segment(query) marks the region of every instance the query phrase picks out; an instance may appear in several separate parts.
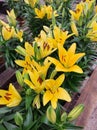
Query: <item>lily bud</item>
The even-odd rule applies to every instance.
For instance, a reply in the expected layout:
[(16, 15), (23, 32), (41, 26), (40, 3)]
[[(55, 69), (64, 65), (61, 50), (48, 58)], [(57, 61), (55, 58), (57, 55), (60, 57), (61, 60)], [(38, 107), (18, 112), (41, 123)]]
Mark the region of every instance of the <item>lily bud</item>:
[(24, 48), (20, 46), (17, 46), (15, 50), (16, 52), (24, 56), (26, 55), (26, 52)]
[(7, 9), (7, 14), (8, 14), (7, 18), (8, 22), (14, 26), (16, 26), (16, 16), (14, 10), (13, 9), (9, 12)]
[(16, 72), (16, 77), (17, 81), (21, 87), (22, 86), (24, 85), (23, 77), (20, 71), (18, 69)]
[(56, 114), (52, 106), (49, 106), (46, 113), (48, 120), (53, 124), (57, 123), (56, 122)]
[(74, 108), (68, 115), (67, 118), (68, 121), (72, 121), (76, 119), (77, 117), (78, 119), (78, 116), (82, 113), (84, 109), (84, 105), (82, 104), (80, 104), (75, 107)]
[(52, 80), (57, 73), (57, 71), (55, 70), (53, 70), (50, 76), (50, 80), (51, 78)]
[(23, 124), (23, 119), (22, 115), (18, 112), (16, 112), (14, 119), (16, 124), (20, 126)]
[(34, 98), (32, 106), (38, 109), (40, 108), (40, 96), (38, 95)]
[(66, 112), (63, 112), (62, 116), (61, 114), (61, 120), (62, 122), (66, 122), (67, 117), (67, 113)]
[(64, 18), (65, 14), (65, 9), (63, 7), (62, 14), (62, 18)]
[(28, 90), (27, 88), (26, 95), (30, 95), (32, 92), (30, 88)]
[(73, 33), (77, 36), (79, 35), (78, 32), (76, 25), (74, 21), (71, 21), (71, 29)]
[(30, 74), (26, 73), (23, 75), (24, 81), (25, 79), (29, 80), (29, 75)]

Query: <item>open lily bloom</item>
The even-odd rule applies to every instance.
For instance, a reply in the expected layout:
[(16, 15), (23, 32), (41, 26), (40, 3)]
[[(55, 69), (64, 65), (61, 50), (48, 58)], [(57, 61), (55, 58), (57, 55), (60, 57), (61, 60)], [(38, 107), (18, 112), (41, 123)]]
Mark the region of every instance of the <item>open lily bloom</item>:
[(48, 61), (49, 59), (54, 65), (55, 63), (56, 69), (56, 71), (68, 72), (72, 72), (83, 73), (82, 69), (77, 65), (74, 64), (79, 60), (79, 59), (85, 55), (85, 53), (81, 53), (75, 54), (76, 46), (76, 45), (77, 44), (73, 43), (68, 50), (67, 52), (66, 49), (59, 45), (58, 47), (59, 55), (59, 60), (56, 59), (51, 57), (48, 57)]
[(49, 60), (45, 60), (43, 64), (41, 65), (36, 62), (33, 60), (34, 65), (33, 66), (33, 71), (31, 72), (32, 71), (28, 71), (28, 73), (30, 77), (31, 81), (26, 79), (24, 81), (28, 86), (34, 90), (35, 90), (36, 93), (40, 93), (44, 88), (44, 87), (43, 83), (46, 77), (47, 73), (48, 70), (51, 64), (51, 63), (47, 61)]
[(46, 41), (44, 42), (45, 41), (42, 42), (41, 40), (41, 43), (37, 45), (36, 46), (39, 46), (37, 48), (37, 52), (34, 47), (35, 45), (35, 44), (37, 44), (37, 43), (33, 43), (34, 45), (32, 46), (30, 43), (26, 42), (25, 43), (25, 48), (26, 54), (30, 57), (34, 57), (38, 60), (42, 59), (54, 52), (56, 49), (54, 49), (52, 43), (50, 43)]
[(11, 27), (3, 26), (2, 29), (2, 35), (4, 39), (4, 40), (8, 40), (12, 38), (14, 34), (15, 31), (13, 27)]
[(71, 100), (71, 97), (70, 96), (66, 90), (64, 88), (60, 87), (63, 82), (65, 77), (63, 73), (62, 75), (59, 76), (56, 80), (52, 79), (45, 80), (44, 83), (45, 81), (45, 85), (46, 91), (44, 92), (43, 99), (43, 103), (44, 107), (50, 100), (51, 102), (51, 104), (54, 109), (58, 106), (57, 105), (58, 99), (64, 100), (68, 102), (72, 101)]
[(21, 43), (23, 40), (23, 30), (19, 30), (21, 31), (17, 30), (17, 32), (14, 33), (14, 37), (18, 38), (20, 41)]
[(10, 27), (9, 24), (5, 23), (4, 21), (0, 20), (0, 24), (2, 25), (2, 35), (4, 39), (4, 40), (8, 40), (14, 36), (15, 31), (14, 27)]
[(46, 11), (45, 13), (45, 8), (43, 7), (39, 8), (41, 9), (35, 8), (36, 18), (38, 18), (43, 19), (45, 15)]
[(25, 42), (25, 49), (26, 55), (28, 55), (30, 57), (34, 56), (34, 48), (29, 42)]
[(50, 37), (49, 39), (48, 37), (48, 42), (53, 44), (54, 49), (55, 48), (58, 48), (58, 44), (64, 45), (64, 44), (66, 40), (67, 39), (73, 35), (74, 35), (74, 33), (70, 34), (68, 34), (68, 31), (64, 31), (59, 28), (60, 27), (55, 26), (53, 30), (53, 32), (54, 38)]
[(29, 71), (28, 72), (28, 73), (30, 77), (31, 81), (26, 79), (24, 81), (26, 84), (38, 94), (42, 92), (44, 88), (43, 80), (41, 76), (39, 75), (38, 71), (34, 69), (33, 72)]
[(58, 16), (57, 12), (53, 10), (52, 6), (49, 5), (49, 6), (44, 5), (43, 7), (42, 5), (40, 9), (36, 8), (35, 7), (35, 12), (37, 16), (35, 17), (38, 18), (43, 19), (47, 14), (47, 19), (51, 19), (54, 14), (55, 17)]
[(27, 56), (26, 55), (25, 60), (15, 60), (15, 63), (20, 66), (23, 67), (23, 74), (27, 73), (28, 69), (29, 70), (33, 71), (33, 68), (32, 67), (34, 63), (33, 62), (29, 56)]
[(6, 105), (8, 107), (14, 107), (19, 105), (22, 99), (20, 95), (12, 84), (10, 82), (9, 89), (7, 90), (0, 89), (0, 105)]
[(73, 19), (78, 21), (81, 15), (82, 15), (83, 9), (83, 2), (79, 2), (81, 3), (77, 4), (75, 11), (71, 10), (70, 9), (71, 16), (72, 14)]
[(38, 46), (42, 45), (40, 44), (46, 42), (47, 38), (47, 35), (45, 31), (41, 30), (40, 35), (39, 33), (38, 37), (35, 37), (35, 41), (38, 45)]
[(38, 0), (24, 0), (25, 3), (31, 5), (31, 7), (34, 7)]
[(91, 41), (97, 41), (97, 22), (94, 20), (90, 25), (89, 27), (91, 28), (89, 29), (87, 35), (86, 33), (86, 37), (91, 39)]
[(53, 10), (52, 6), (48, 5), (50, 6), (44, 6), (46, 11), (47, 17), (47, 19), (51, 19), (53, 14), (55, 17), (58, 16), (57, 11), (53, 11)]
[(4, 39), (4, 40), (8, 40), (12, 38), (18, 38), (22, 43), (23, 39), (22, 37), (23, 35), (23, 31), (22, 30), (18, 31), (20, 30), (15, 31), (15, 28), (12, 26), (11, 26), (3, 21), (1, 20), (0, 19), (0, 23), (2, 26), (2, 35)]
[(52, 53), (57, 49), (55, 48), (54, 50), (52, 43), (48, 42), (45, 42), (41, 44), (39, 48), (38, 60), (39, 59), (41, 59), (46, 57)]

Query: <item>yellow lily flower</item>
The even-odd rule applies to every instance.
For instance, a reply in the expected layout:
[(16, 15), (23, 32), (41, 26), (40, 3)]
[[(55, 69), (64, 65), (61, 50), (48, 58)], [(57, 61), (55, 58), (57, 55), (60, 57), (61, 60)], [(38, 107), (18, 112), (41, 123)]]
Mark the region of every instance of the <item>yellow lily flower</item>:
[(37, 2), (37, 0), (24, 0), (24, 2), (30, 5), (31, 5), (32, 9), (34, 7)]
[(57, 11), (53, 11), (52, 6), (48, 5), (50, 6), (44, 6), (45, 10), (46, 10), (47, 18), (47, 19), (51, 19), (53, 14), (55, 17), (58, 16)]
[(33, 60), (34, 65), (33, 66), (33, 71), (31, 72), (32, 71), (28, 71), (28, 73), (30, 77), (31, 81), (27, 80), (24, 80), (25, 83), (29, 85), (27, 86), (30, 86), (30, 88), (34, 89), (36, 93), (40, 93), (44, 88), (44, 87), (43, 83), (46, 77), (48, 69), (51, 64), (52, 63), (48, 62), (48, 61), (46, 58), (42, 65), (38, 64), (37, 62)]
[(56, 49), (54, 49), (52, 43), (48, 42), (45, 42), (41, 44), (39, 50), (40, 53), (39, 54), (38, 58), (40, 59), (44, 58), (54, 52)]
[(38, 37), (35, 37), (35, 41), (38, 45), (39, 47), (42, 43), (46, 42), (47, 38), (47, 33), (46, 35), (45, 31), (41, 30), (40, 35), (39, 33)]
[(12, 27), (8, 26), (10, 25), (4, 22), (5, 21), (0, 20), (0, 24), (2, 25), (2, 35), (4, 39), (4, 40), (8, 40), (13, 37), (13, 36), (15, 32), (15, 30), (13, 26)]
[[(39, 43), (38, 41), (38, 45), (39, 47), (37, 53), (36, 51), (36, 56), (38, 60), (42, 59), (54, 52), (56, 49), (53, 49), (53, 47), (52, 43), (49, 43), (45, 41), (44, 42), (40, 41)], [(28, 54), (30, 57), (33, 56), (35, 57), (34, 49), (35, 48), (30, 45), (30, 44), (26, 42), (25, 44), (26, 54)], [(36, 42), (35, 44), (37, 44)]]
[(40, 36), (36, 37), (34, 42), (36, 43), (34, 44), (37, 44), (39, 48), (38, 47), (37, 59), (41, 59), (44, 58), (52, 53), (57, 49), (55, 48), (54, 50), (53, 42), (50, 42), (49, 37), (51, 37), (51, 33), (49, 28), (49, 30), (46, 35), (46, 32), (42, 30), (39, 35)]
[(46, 58), (43, 63), (42, 64), (42, 65), (39, 64), (33, 60), (34, 66), (38, 72), (39, 74), (42, 78), (43, 79), (45, 79), (47, 74), (48, 68), (50, 67), (51, 63), (52, 62), (49, 62)]
[(26, 84), (38, 94), (42, 92), (44, 88), (44, 86), (42, 76), (41, 78), (37, 70), (34, 69), (33, 72), (29, 71), (28, 72), (28, 73), (30, 77), (31, 81), (26, 79), (24, 81)]
[(7, 9), (7, 14), (8, 14), (7, 18), (8, 22), (12, 24), (14, 26), (16, 26), (16, 17), (14, 11), (14, 9), (13, 9), (9, 12)]
[(90, 30), (89, 28), (87, 35), (86, 33), (86, 37), (91, 39), (91, 41), (97, 41), (97, 22), (95, 21), (93, 21), (90, 26)]
[(66, 49), (59, 45), (58, 47), (59, 55), (59, 60), (56, 59), (51, 57), (48, 57), (48, 61), (49, 60), (54, 64), (56, 65), (56, 71), (68, 72), (72, 72), (83, 73), (82, 69), (77, 65), (74, 64), (79, 60), (79, 59), (85, 55), (85, 53), (81, 53), (75, 54), (76, 47), (76, 43), (73, 43), (68, 50), (67, 52)]
[(2, 29), (2, 35), (4, 39), (4, 40), (8, 40), (12, 38), (14, 34), (15, 31), (13, 27), (11, 27), (3, 26)]
[(60, 27), (55, 26), (53, 32), (54, 38), (48, 38), (48, 42), (53, 44), (54, 49), (55, 48), (58, 48), (58, 44), (63, 45), (64, 45), (64, 44), (66, 40), (67, 39), (71, 36), (75, 34), (73, 33), (68, 35), (68, 31), (64, 31), (59, 28)]
[(37, 16), (35, 17), (42, 19), (43, 19), (45, 15), (47, 15), (47, 19), (51, 19), (53, 14), (55, 17), (58, 16), (57, 12), (53, 10), (52, 6), (48, 5), (50, 6), (48, 6), (45, 5), (40, 8), (41, 9), (35, 8), (35, 12)]
[(18, 38), (20, 41), (21, 43), (23, 40), (23, 30), (18, 31), (18, 29), (16, 33), (15, 31), (14, 37)]
[(25, 60), (15, 60), (15, 63), (20, 66), (23, 67), (23, 74), (27, 73), (28, 69), (29, 70), (33, 71), (33, 64), (34, 64), (32, 59), (31, 61), (31, 58), (27, 55), (26, 57), (25, 55)]
[(57, 78), (56, 80), (52, 79), (49, 79), (44, 81), (45, 83), (46, 92), (44, 92), (43, 99), (43, 103), (44, 107), (50, 100), (51, 102), (51, 104), (54, 109), (56, 109), (57, 105), (58, 99), (64, 100), (68, 102), (72, 101), (71, 100), (71, 98), (67, 91), (63, 88), (60, 87), (63, 82), (65, 77), (63, 73), (62, 75)]
[(4, 90), (0, 89), (0, 105), (6, 105), (8, 107), (14, 107), (19, 105), (22, 99), (21, 97), (13, 85), (10, 83), (9, 85), (9, 89), (8, 90)]
[(45, 8), (43, 7), (39, 8), (41, 9), (35, 8), (35, 12), (37, 16), (35, 17), (38, 18), (43, 19), (45, 15), (46, 11), (45, 13)]
[(71, 10), (70, 9), (71, 16), (72, 14), (73, 19), (78, 21), (81, 15), (82, 15), (83, 9), (83, 2), (79, 2), (81, 3), (77, 4), (75, 11)]
[(26, 54), (30, 57), (34, 56), (34, 48), (29, 42), (25, 42), (25, 48)]

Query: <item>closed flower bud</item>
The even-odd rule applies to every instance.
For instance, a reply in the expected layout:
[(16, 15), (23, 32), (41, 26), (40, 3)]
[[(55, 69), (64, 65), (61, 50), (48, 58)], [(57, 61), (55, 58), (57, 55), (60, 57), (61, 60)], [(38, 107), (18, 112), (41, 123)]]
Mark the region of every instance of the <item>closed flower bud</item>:
[(78, 119), (78, 116), (82, 113), (84, 109), (84, 105), (82, 104), (80, 104), (75, 107), (74, 108), (68, 115), (67, 118), (68, 121), (72, 121), (76, 119), (77, 117)]
[(24, 81), (25, 79), (29, 80), (29, 75), (30, 74), (26, 73), (23, 75)]
[(21, 87), (22, 86), (24, 85), (23, 77), (20, 71), (18, 69), (16, 72), (16, 77), (17, 81)]
[(15, 50), (16, 52), (24, 56), (26, 56), (26, 52), (24, 48), (20, 46), (17, 46)]
[(63, 112), (61, 116), (61, 120), (62, 122), (66, 122), (67, 117), (67, 113), (65, 112)]
[(48, 120), (53, 124), (57, 123), (56, 122), (56, 114), (52, 106), (49, 106), (46, 113), (47, 117)]
[(64, 18), (65, 14), (65, 9), (63, 7), (62, 14), (62, 18)]
[(19, 126), (21, 126), (23, 123), (23, 119), (22, 115), (18, 112), (16, 112), (14, 119), (16, 124)]
[(40, 108), (40, 96), (38, 95), (34, 98), (32, 106), (38, 109)]
[(71, 21), (71, 29), (73, 33), (77, 36), (79, 35), (78, 32), (76, 25), (74, 21)]
[(50, 80), (51, 78), (52, 80), (57, 73), (57, 71), (55, 70), (53, 70), (50, 76)]
[(29, 88), (28, 90), (27, 88), (26, 95), (30, 95), (32, 92), (33, 91)]

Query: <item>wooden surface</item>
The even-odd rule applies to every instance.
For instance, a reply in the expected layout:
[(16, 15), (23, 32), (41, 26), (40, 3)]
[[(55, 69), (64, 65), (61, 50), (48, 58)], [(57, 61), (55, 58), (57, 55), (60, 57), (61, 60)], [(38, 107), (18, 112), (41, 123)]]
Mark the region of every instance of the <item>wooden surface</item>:
[(89, 79), (85, 87), (81, 93), (81, 94), (77, 102), (77, 104), (83, 103), (85, 106), (85, 107), (84, 111), (81, 115), (77, 120), (76, 124), (79, 125), (84, 126), (84, 130), (97, 130), (97, 66), (96, 68)]
[(7, 88), (8, 84), (11, 82), (12, 82), (16, 81), (15, 76), (15, 70), (14, 70), (10, 68), (9, 68), (5, 70), (0, 74), (0, 88)]

